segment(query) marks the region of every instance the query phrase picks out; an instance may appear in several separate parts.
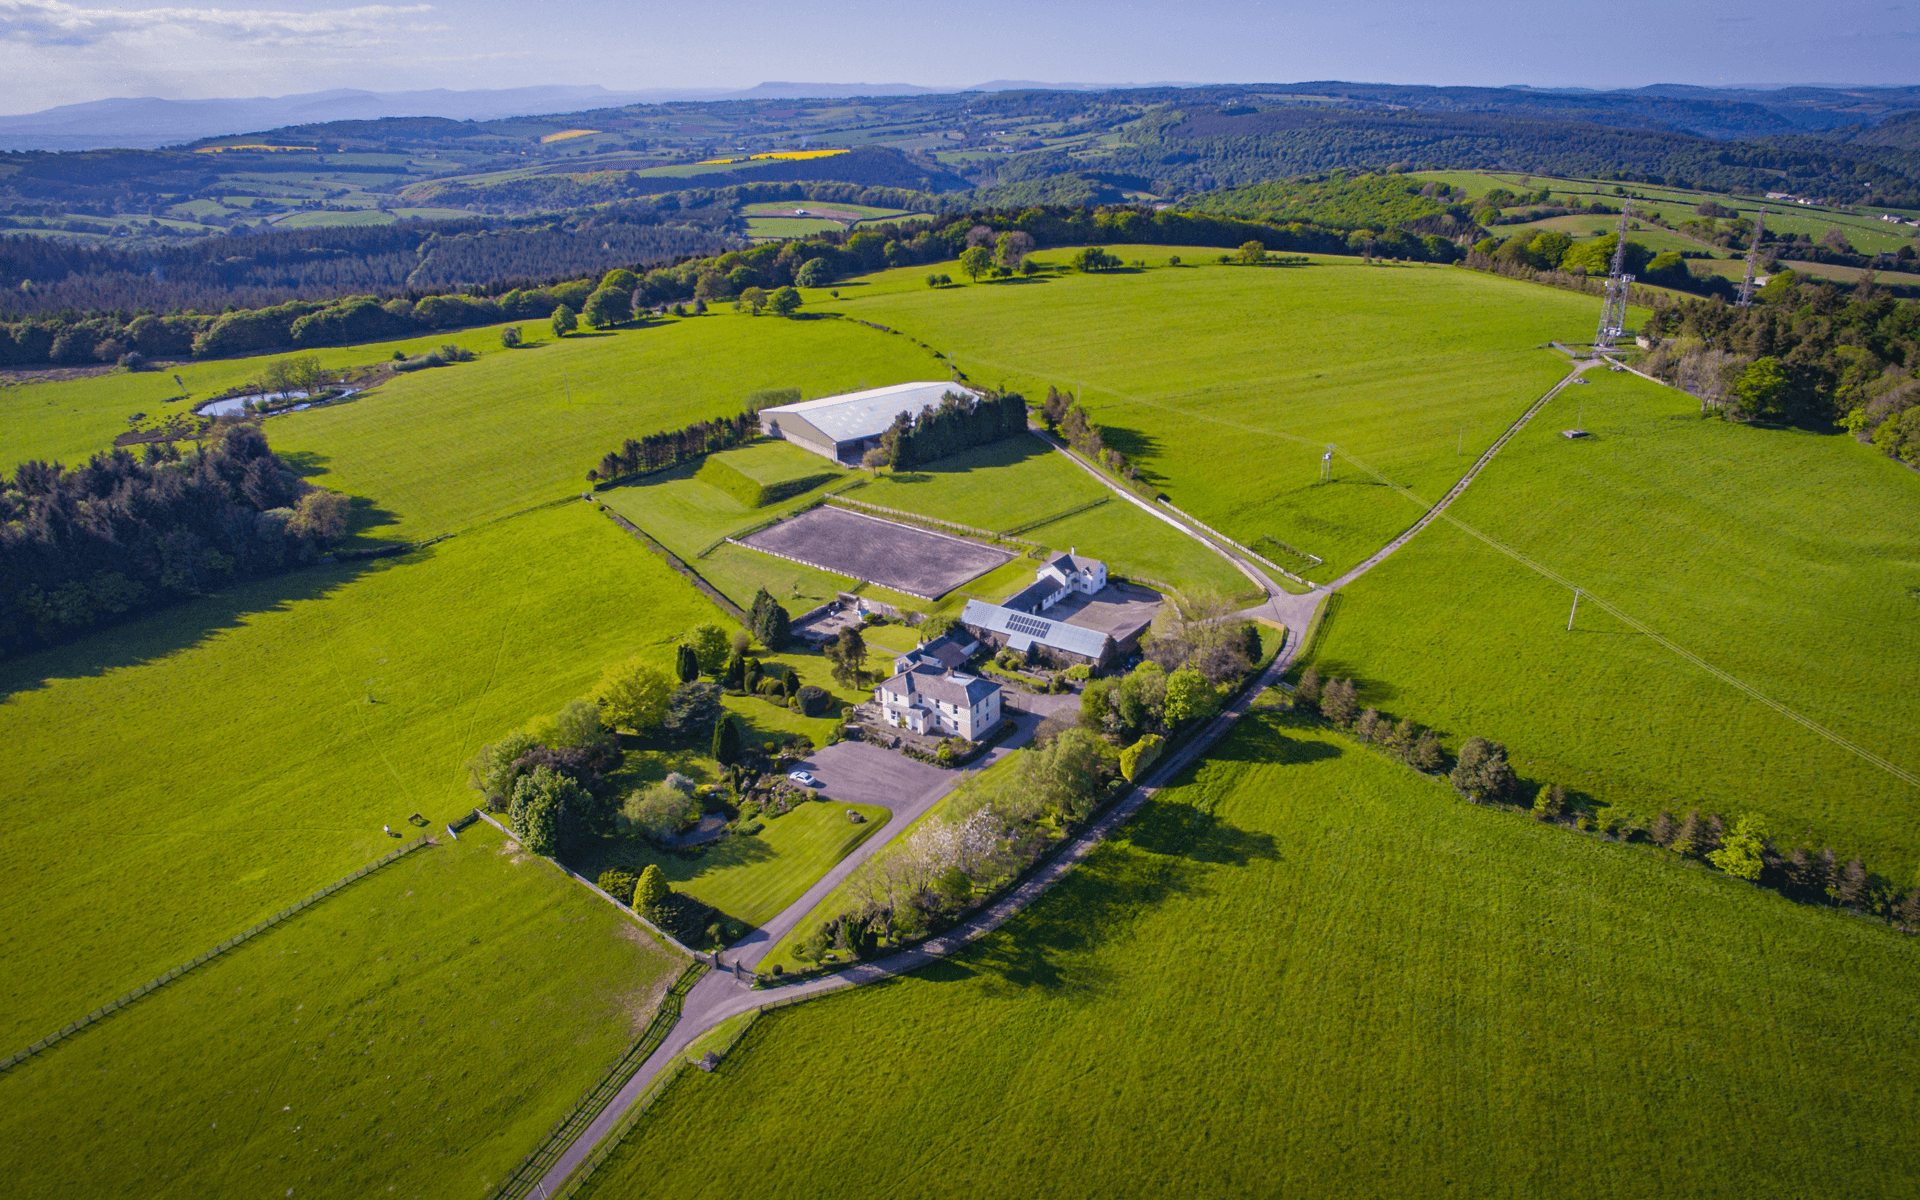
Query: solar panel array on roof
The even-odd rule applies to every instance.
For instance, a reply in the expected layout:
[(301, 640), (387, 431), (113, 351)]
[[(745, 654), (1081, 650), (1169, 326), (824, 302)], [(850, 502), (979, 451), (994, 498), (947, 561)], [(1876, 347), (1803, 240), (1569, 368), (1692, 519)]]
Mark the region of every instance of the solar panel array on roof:
[(1022, 614), (1008, 614), (1004, 619), (1007, 628), (1035, 637), (1046, 637), (1052, 628), (1051, 623)]

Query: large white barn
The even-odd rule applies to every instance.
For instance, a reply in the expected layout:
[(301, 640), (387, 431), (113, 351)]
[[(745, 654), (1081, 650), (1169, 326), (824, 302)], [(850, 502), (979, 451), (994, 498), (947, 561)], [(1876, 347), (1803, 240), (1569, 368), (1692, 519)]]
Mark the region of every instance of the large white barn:
[(977, 399), (982, 394), (952, 382), (918, 381), (887, 386), (759, 410), (758, 416), (763, 433), (786, 440), (835, 461), (857, 465), (867, 450), (875, 448), (898, 414), (904, 412), (917, 416), (926, 407), (939, 408), (942, 397), (949, 393)]

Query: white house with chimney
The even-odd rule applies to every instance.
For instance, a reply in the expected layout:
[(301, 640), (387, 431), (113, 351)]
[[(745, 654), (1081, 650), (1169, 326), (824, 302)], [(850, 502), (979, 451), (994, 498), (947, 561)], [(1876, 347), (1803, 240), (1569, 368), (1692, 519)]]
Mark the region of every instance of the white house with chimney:
[(966, 675), (929, 665), (915, 665), (877, 686), (873, 697), (887, 723), (928, 736), (954, 736), (977, 741), (998, 726), (1002, 715), (1001, 687), (977, 676)]

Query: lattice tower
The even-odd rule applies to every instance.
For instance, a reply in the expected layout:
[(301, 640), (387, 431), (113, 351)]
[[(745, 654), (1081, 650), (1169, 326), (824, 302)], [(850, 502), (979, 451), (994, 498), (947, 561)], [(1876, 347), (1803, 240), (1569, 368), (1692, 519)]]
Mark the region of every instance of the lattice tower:
[(1746, 259), (1744, 276), (1736, 303), (1737, 307), (1750, 307), (1755, 286), (1755, 275), (1756, 259), (1763, 226), (1764, 211), (1756, 213), (1753, 233)]
[(1623, 202), (1617, 233), (1617, 243), (1605, 289), (1602, 312), (1594, 344), (1595, 352), (1611, 351), (1614, 347), (1616, 339), (1624, 333), (1629, 286), (1635, 277), (1625, 273), (1624, 268), (1631, 200)]

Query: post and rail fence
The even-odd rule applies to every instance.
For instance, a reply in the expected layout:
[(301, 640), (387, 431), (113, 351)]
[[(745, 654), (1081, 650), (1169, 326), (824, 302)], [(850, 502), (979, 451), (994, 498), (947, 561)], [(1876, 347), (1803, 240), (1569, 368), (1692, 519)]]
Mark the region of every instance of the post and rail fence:
[(147, 982), (0, 1061), (0, 1074), (4, 1072), (190, 972), (365, 876), (424, 846), (434, 844), (431, 834), (423, 834), (412, 841), (393, 850), (383, 857), (324, 887), (185, 963)]

